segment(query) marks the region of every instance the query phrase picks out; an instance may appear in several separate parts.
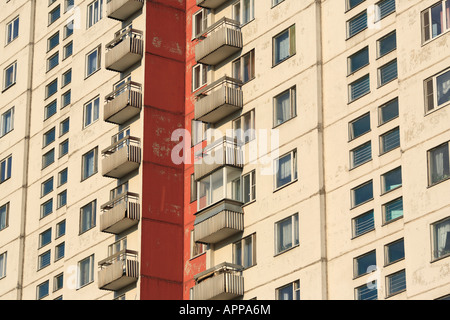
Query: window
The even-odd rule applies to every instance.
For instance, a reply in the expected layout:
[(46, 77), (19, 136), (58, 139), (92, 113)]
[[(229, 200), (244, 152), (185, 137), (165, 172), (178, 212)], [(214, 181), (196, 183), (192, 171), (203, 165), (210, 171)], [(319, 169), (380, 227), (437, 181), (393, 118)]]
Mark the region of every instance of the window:
[(62, 86), (61, 86), (62, 88), (69, 84), (70, 82), (71, 84), (72, 74), (72, 69), (69, 69), (69, 70), (65, 72), (62, 76)]
[(396, 40), (396, 31), (394, 31), (378, 40), (377, 41), (377, 57), (379, 58), (395, 50), (397, 45)]
[(89, 28), (95, 24), (100, 20), (102, 19), (103, 4), (103, 0), (97, 0), (88, 5), (87, 10), (87, 28)]
[(402, 178), (401, 167), (398, 167), (386, 173), (381, 176), (381, 180), (382, 194), (402, 186)]
[(70, 118), (68, 118), (60, 122), (59, 131), (60, 129), (59, 137), (60, 135), (60, 137), (64, 135), (68, 132), (69, 132), (70, 124)]
[(233, 134), (239, 146), (245, 144), (255, 139), (256, 134), (255, 133), (255, 110), (246, 113), (232, 122), (233, 128)]
[(207, 83), (207, 68), (205, 65), (201, 64), (196, 64), (192, 69), (192, 91), (195, 91)]
[(450, 102), (450, 68), (438, 74), (429, 78), (424, 81), (425, 100), (426, 112), (429, 112), (437, 108), (444, 106)]
[(355, 289), (355, 292), (356, 300), (376, 300), (378, 299), (377, 288), (377, 284), (375, 280), (374, 283), (366, 284), (363, 285)]
[(53, 280), (53, 290), (54, 292), (59, 290), (63, 288), (64, 280), (63, 273), (56, 275)]
[(379, 125), (385, 124), (387, 122), (393, 119), (398, 117), (399, 113), (398, 102), (398, 98), (396, 98), (379, 107), (378, 111), (379, 113)]
[(94, 200), (80, 209), (80, 234), (85, 232), (95, 227), (96, 225), (96, 200)]
[(45, 297), (49, 295), (49, 282), (48, 280), (42, 283), (37, 286), (37, 300), (43, 299)]
[(363, 30), (367, 28), (367, 12), (366, 10), (352, 18), (348, 21), (347, 22), (347, 38), (350, 38)]
[(57, 110), (57, 100), (54, 100), (46, 106), (45, 105), (44, 112), (44, 121), (48, 119), (55, 114), (56, 114)]
[(47, 52), (48, 52), (54, 48), (59, 44), (60, 40), (60, 36), (59, 31), (58, 31), (47, 40)]
[(64, 190), (64, 191), (58, 194), (57, 199), (57, 209), (62, 208), (60, 207), (66, 206), (67, 202), (67, 190)]
[(56, 52), (56, 53), (50, 56), (47, 60), (47, 71), (49, 71), (56, 67), (59, 63), (59, 52)]
[(436, 3), (436, 4), (428, 8), (422, 12), (422, 41), (426, 42), (446, 32), (450, 29), (450, 0), (443, 0)]
[(65, 5), (65, 11), (67, 11), (73, 8), (74, 4), (74, 0), (66, 0), (64, 1)]
[(273, 7), (284, 1), (285, 0), (272, 0), (272, 7)]
[(296, 53), (296, 45), (295, 28), (295, 24), (289, 28), (273, 38), (273, 64), (274, 66), (280, 63)]
[(99, 117), (100, 97), (96, 97), (96, 98), (90, 101), (84, 105), (84, 119), (83, 126), (86, 127), (88, 126), (99, 119)]
[(8, 157), (0, 161), (0, 184), (4, 182), (9, 179), (10, 179), (11, 175), (12, 167), (12, 156), (8, 156)]
[(14, 124), (14, 107), (5, 112), (1, 115), (0, 124), (0, 137), (2, 137), (13, 130)]
[(432, 225), (432, 235), (433, 255), (433, 259), (437, 259), (448, 256), (450, 253), (450, 218), (446, 218), (437, 222)]
[(9, 203), (3, 204), (5, 205), (0, 206), (0, 231), (8, 227), (9, 211)]
[(92, 255), (78, 262), (78, 286), (79, 288), (84, 286), (94, 281), (94, 255)]
[(68, 154), (69, 150), (69, 141), (67, 138), (66, 140), (60, 143), (59, 146), (59, 157), (63, 157), (63, 156)]
[(66, 229), (66, 221), (64, 220), (60, 222), (56, 225), (56, 233), (55, 237), (56, 239), (64, 235), (65, 235)]
[(62, 95), (61, 100), (61, 109), (69, 105), (70, 105), (71, 101), (71, 90), (68, 90)]
[(203, 9), (195, 13), (192, 18), (192, 39), (196, 38), (203, 34), (204, 31), (207, 27), (207, 16), (206, 11)]
[(355, 7), (361, 3), (365, 1), (366, 0), (346, 0), (346, 6), (347, 10), (349, 10)]
[(403, 202), (401, 197), (396, 199), (395, 199), (387, 203), (382, 206), (382, 210), (384, 219), (384, 223), (387, 223), (403, 217)]
[(41, 197), (43, 197), (48, 194), (52, 191), (53, 191), (53, 177), (51, 177), (51, 178), (47, 180), (41, 184)]
[(3, 85), (3, 89), (5, 90), (12, 86), (16, 83), (17, 66), (17, 62), (14, 62), (6, 68), (4, 69), (3, 76), (4, 80)]
[(300, 281), (298, 280), (277, 289), (276, 290), (276, 299), (279, 300), (300, 300)]
[(58, 6), (49, 12), (49, 22), (48, 24), (50, 25), (58, 19), (60, 18), (60, 14), (61, 14), (60, 10), (60, 6), (58, 4)]
[(355, 278), (373, 271), (376, 270), (376, 252), (375, 250), (370, 252), (356, 258), (354, 258), (354, 276)]
[(43, 134), (43, 148), (44, 148), (49, 145), (53, 142), (55, 141), (56, 134), (56, 130), (54, 126), (53, 128), (48, 131), (47, 132)]
[(369, 74), (368, 74), (353, 82), (349, 85), (349, 102), (351, 102), (364, 95), (370, 92), (370, 79)]
[(388, 265), (398, 261), (404, 258), (405, 257), (404, 246), (404, 239), (401, 239), (394, 242), (385, 245), (385, 265)]
[(370, 113), (367, 113), (349, 123), (349, 139), (352, 140), (357, 138), (370, 131), (371, 130), (370, 119)]
[(291, 182), (297, 180), (297, 154), (296, 149), (274, 161), (275, 162), (275, 167), (276, 171), (275, 178), (275, 190)]
[(299, 245), (299, 226), (298, 213), (291, 216), (280, 221), (275, 224), (275, 253), (278, 254), (283, 252), (298, 245)]
[(50, 243), (51, 243), (52, 235), (52, 229), (50, 228), (40, 234), (39, 237), (39, 248), (41, 248), (45, 246)]
[(100, 47), (97, 47), (86, 55), (86, 78), (93, 74), (95, 72), (100, 69)]
[(277, 126), (295, 117), (296, 115), (296, 88), (295, 86), (274, 97), (274, 120), (273, 127)]
[(55, 159), (55, 149), (53, 148), (42, 156), (42, 169), (46, 168), (47, 167), (53, 163), (54, 163)]
[(49, 250), (38, 256), (38, 270), (40, 270), (44, 268), (49, 265), (50, 265), (51, 259), (51, 250)]
[(398, 127), (397, 127), (380, 136), (380, 154), (383, 154), (396, 148), (400, 147), (400, 132)]
[(255, 58), (254, 49), (236, 60), (232, 64), (232, 70), (233, 78), (241, 81), (245, 83), (255, 78)]
[(7, 34), (6, 37), (6, 44), (8, 44), (10, 43), (18, 37), (19, 33), (19, 17), (17, 17), (7, 24), (6, 29)]
[(355, 148), (350, 151), (350, 162), (351, 160), (350, 166), (352, 169), (357, 167), (371, 160), (372, 160), (372, 156), (371, 141), (369, 141)]
[(384, 65), (378, 69), (378, 86), (382, 86), (391, 81), (395, 79), (397, 79), (398, 74), (397, 73), (397, 59), (394, 60)]
[(387, 297), (388, 297), (406, 290), (406, 277), (405, 270), (401, 270), (401, 271), (395, 273), (387, 276), (386, 279), (386, 293)]
[(191, 237), (190, 240), (191, 238), (190, 244), (191, 242), (191, 258), (194, 258), (206, 252), (207, 244), (197, 243), (194, 240), (194, 230), (191, 230), (191, 234), (190, 232)]
[(74, 26), (74, 22), (73, 20), (64, 26), (63, 33), (64, 39), (68, 38), (69, 36), (73, 34)]
[(450, 173), (449, 152), (448, 142), (443, 144), (428, 151), (428, 184), (433, 185), (437, 183), (445, 180), (450, 177)]
[(370, 181), (358, 186), (351, 190), (352, 206), (352, 208), (364, 203), (373, 199), (373, 184), (372, 180)]
[(70, 42), (63, 47), (63, 60), (67, 58), (72, 55), (73, 51), (73, 43), (72, 41)]
[(58, 188), (66, 183), (67, 183), (68, 177), (68, 169), (66, 168), (64, 169), (58, 173)]
[(251, 234), (253, 235), (248, 236), (233, 244), (233, 263), (240, 266), (244, 268), (248, 268), (256, 264), (256, 234)]
[(63, 258), (65, 254), (65, 242), (62, 242), (62, 243), (56, 246), (55, 249), (55, 261), (59, 260)]
[(197, 183), (195, 179), (195, 175), (193, 174), (191, 174), (190, 179), (190, 202), (194, 202), (197, 198)]
[(369, 51), (367, 46), (359, 51), (349, 57), (348, 57), (347, 61), (348, 69), (348, 73), (349, 75), (369, 64)]
[(53, 199), (50, 199), (41, 205), (41, 216), (39, 217), (43, 218), (47, 216), (53, 212)]
[(375, 21), (378, 21), (382, 19), (391, 13), (395, 12), (396, 8), (395, 0), (382, 0), (375, 4)]
[(0, 279), (5, 277), (6, 275), (7, 257), (7, 253), (5, 252), (1, 254), (0, 255)]
[(206, 139), (206, 132), (209, 126), (208, 124), (200, 121), (192, 120), (191, 123), (191, 145), (194, 146)]
[(248, 203), (255, 200), (256, 196), (256, 179), (255, 170), (253, 170), (253, 171), (245, 175), (243, 175), (242, 180), (242, 186), (243, 194), (242, 199), (244, 203)]
[(233, 6), (233, 19), (239, 22), (243, 25), (249, 22), (254, 19), (254, 0), (240, 0), (235, 4)]
[(46, 86), (45, 93), (45, 97), (46, 99), (53, 95), (54, 94), (58, 91), (58, 82), (56, 78), (55, 80), (54, 80)]
[(352, 223), (353, 237), (357, 237), (370, 231), (374, 230), (374, 211), (372, 210), (368, 212), (367, 212), (352, 219)]

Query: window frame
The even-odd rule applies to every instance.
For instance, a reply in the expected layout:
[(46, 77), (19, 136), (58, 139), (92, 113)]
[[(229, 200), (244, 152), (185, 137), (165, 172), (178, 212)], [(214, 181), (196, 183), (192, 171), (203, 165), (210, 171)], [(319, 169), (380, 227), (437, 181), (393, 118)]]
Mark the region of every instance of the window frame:
[[(298, 163), (297, 149), (294, 149), (289, 152), (288, 152), (274, 160), (274, 168), (276, 171), (274, 174), (274, 192), (278, 191), (284, 187), (289, 185), (293, 183), (298, 180)], [(290, 181), (280, 185), (277, 184), (279, 169), (279, 163), (280, 159), (284, 158), (289, 156), (291, 157), (290, 164), (290, 173), (291, 179)]]
[[(272, 37), (272, 67), (275, 67), (288, 59), (296, 54), (296, 25), (294, 24)], [(289, 53), (286, 57), (284, 57), (279, 60), (277, 59), (276, 50), (276, 44), (277, 39), (284, 35), (286, 33), (288, 33), (289, 51), (288, 49)]]
[[(274, 233), (275, 237), (274, 246), (274, 256), (278, 256), (295, 248), (300, 246), (300, 232), (299, 213), (294, 213), (296, 214), (291, 215), (280, 220), (274, 223)], [(292, 244), (288, 247), (280, 249), (280, 241), (282, 240), (280, 237), (279, 226), (290, 219), (290, 227)]]

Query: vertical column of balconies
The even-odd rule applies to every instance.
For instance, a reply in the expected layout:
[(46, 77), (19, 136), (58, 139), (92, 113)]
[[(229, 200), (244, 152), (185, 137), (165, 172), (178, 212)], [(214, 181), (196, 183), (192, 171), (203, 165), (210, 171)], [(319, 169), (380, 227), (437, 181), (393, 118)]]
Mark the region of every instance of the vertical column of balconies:
[[(139, 280), (139, 265), (138, 252), (126, 248), (126, 238), (119, 243), (112, 244), (109, 248), (107, 258), (99, 262), (99, 289), (117, 291)], [(101, 206), (100, 227), (102, 232), (119, 235), (139, 223), (140, 219), (140, 210), (139, 194), (120, 187), (111, 191), (111, 200)], [(128, 135), (113, 137), (113, 143), (102, 151), (102, 176), (121, 180), (139, 168), (142, 156), (140, 143), (141, 138)], [(104, 114), (104, 121), (119, 125), (125, 124), (140, 114), (143, 102), (142, 85), (129, 77), (122, 82), (114, 86), (112, 92), (105, 97)], [(129, 27), (115, 33), (113, 40), (106, 45), (105, 66), (107, 70), (124, 73), (134, 67), (142, 60), (144, 47), (143, 32)], [(144, 6), (144, 0), (107, 0), (107, 17), (124, 22)]]
[[(242, 208), (243, 204), (240, 193), (240, 180), (244, 163), (244, 154), (241, 146), (233, 137), (225, 137), (209, 144), (199, 153), (195, 155), (194, 177), (197, 182), (197, 211), (194, 226), (194, 241), (212, 245), (224, 241), (232, 236), (244, 232), (244, 216)], [(229, 116), (242, 110), (243, 102), (242, 82), (229, 76), (224, 76), (196, 92), (195, 113), (194, 119), (214, 125)], [(225, 17), (205, 29), (197, 38), (198, 42), (195, 48), (196, 62), (213, 67), (219, 64), (226, 66), (228, 58), (242, 50), (243, 46), (243, 40), (239, 22)], [(192, 292), (192, 299), (196, 300), (219, 299), (233, 299), (241, 297), (244, 293), (244, 279), (241, 273), (242, 267), (225, 262), (195, 276), (195, 285)], [(227, 1), (221, 0), (197, 0), (197, 6), (214, 10)]]

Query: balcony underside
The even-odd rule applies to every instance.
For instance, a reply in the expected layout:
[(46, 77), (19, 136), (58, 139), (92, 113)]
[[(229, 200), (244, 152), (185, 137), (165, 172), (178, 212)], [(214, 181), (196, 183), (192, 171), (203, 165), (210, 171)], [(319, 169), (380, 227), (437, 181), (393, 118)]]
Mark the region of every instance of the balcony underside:
[(139, 168), (141, 159), (141, 149), (136, 146), (131, 145), (129, 146), (125, 146), (106, 157), (102, 161), (102, 175), (106, 177), (115, 178), (119, 179)]
[(226, 27), (222, 27), (211, 33), (202, 41), (196, 45), (195, 50), (196, 62), (209, 65), (216, 65), (227, 58), (241, 50), (243, 46), (242, 34), (240, 30), (238, 30)]
[(218, 8), (220, 6), (229, 0), (197, 0), (196, 2), (197, 6), (205, 8), (214, 9)]
[(118, 72), (124, 72), (136, 64), (142, 59), (143, 55), (143, 41), (140, 39), (127, 37), (115, 46), (107, 51), (105, 57), (105, 69)]
[(211, 123), (215, 123), (236, 112), (243, 109), (243, 94), (242, 90), (225, 86), (210, 93), (209, 95), (199, 99), (195, 105), (195, 120)]
[(107, 103), (104, 108), (104, 121), (111, 123), (117, 124), (121, 125), (138, 115), (141, 111), (142, 105), (142, 93), (134, 91), (125, 92), (116, 97), (112, 100)]
[(227, 273), (223, 273), (221, 274), (215, 275), (205, 280), (198, 284), (193, 287), (193, 300), (229, 300), (237, 298), (244, 294), (244, 278), (239, 275)]
[(129, 202), (124, 201), (114, 206), (112, 209), (111, 209), (103, 213), (100, 217), (100, 229), (102, 232), (114, 234), (119, 234), (128, 229), (138, 224), (140, 220), (140, 208), (139, 203)]
[(115, 261), (110, 265), (101, 269), (98, 273), (98, 277), (99, 289), (112, 291), (116, 291), (136, 282), (139, 276), (139, 265), (138, 261), (130, 260), (123, 260), (119, 261)]
[(111, 0), (107, 5), (107, 14), (108, 18), (115, 19), (115, 20), (124, 21), (128, 19), (132, 15), (143, 7), (144, 3), (144, 0)]
[(227, 199), (225, 199), (215, 205), (207, 208), (196, 214), (196, 218), (194, 228), (195, 242), (210, 244), (218, 243), (244, 230), (244, 216), (241, 207), (242, 203)]

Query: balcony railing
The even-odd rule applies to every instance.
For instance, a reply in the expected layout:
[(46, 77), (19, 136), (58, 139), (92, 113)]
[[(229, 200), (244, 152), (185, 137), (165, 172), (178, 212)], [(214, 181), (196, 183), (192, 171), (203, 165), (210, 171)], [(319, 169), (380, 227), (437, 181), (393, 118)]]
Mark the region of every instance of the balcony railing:
[(119, 179), (139, 168), (141, 161), (141, 156), (140, 139), (135, 137), (127, 136), (102, 151), (103, 158), (102, 161), (102, 175), (106, 177), (116, 178)]
[(195, 174), (195, 179), (198, 180), (213, 172), (215, 170), (224, 166), (229, 166), (242, 168), (244, 164), (244, 157), (242, 149), (234, 140), (228, 137), (225, 137), (214, 142), (203, 149), (201, 153), (195, 155), (196, 157), (194, 166)]
[(222, 263), (222, 264), (196, 275), (195, 277), (196, 285), (193, 287), (192, 300), (231, 300), (243, 296), (244, 292), (244, 279), (241, 273), (242, 268), (243, 267), (227, 263)]
[(223, 119), (229, 115), (237, 111), (242, 110), (243, 106), (243, 93), (241, 88), (243, 84), (242, 82), (236, 79), (225, 76), (209, 85), (198, 92), (196, 95), (197, 100), (195, 104), (195, 119), (204, 122), (215, 123)]
[(101, 206), (101, 211), (103, 212), (100, 217), (100, 230), (106, 233), (119, 234), (124, 231), (139, 223), (140, 219), (140, 213), (139, 194), (128, 192), (120, 195)]
[(129, 81), (105, 97), (106, 103), (104, 109), (104, 121), (120, 125), (139, 114), (142, 108), (142, 86), (138, 83)]
[(242, 209), (242, 203), (241, 202), (228, 199), (223, 199), (222, 201), (197, 213), (194, 225), (194, 234), (195, 236), (194, 241), (199, 243), (214, 244), (224, 240), (244, 230), (244, 215)]
[(228, 1), (229, 0), (196, 0), (196, 2), (197, 6), (205, 8), (214, 9), (218, 8), (220, 6)]
[(108, 18), (114, 19), (116, 20), (123, 21), (127, 20), (130, 16), (142, 8), (144, 4), (144, 0), (107, 0), (107, 14)]
[(116, 291), (136, 282), (139, 277), (139, 268), (138, 253), (135, 251), (124, 249), (99, 262), (98, 283), (99, 289), (105, 290)]
[(216, 65), (219, 63), (242, 49), (243, 45), (243, 39), (239, 22), (228, 18), (223, 18), (207, 28), (199, 39), (202, 40), (195, 46), (195, 56), (197, 62), (208, 65)]
[(122, 31), (117, 33), (114, 39), (106, 45), (105, 68), (109, 70), (120, 72), (124, 72), (141, 60), (143, 56), (144, 44), (142, 37), (143, 33), (141, 31), (130, 28), (127, 28)]

